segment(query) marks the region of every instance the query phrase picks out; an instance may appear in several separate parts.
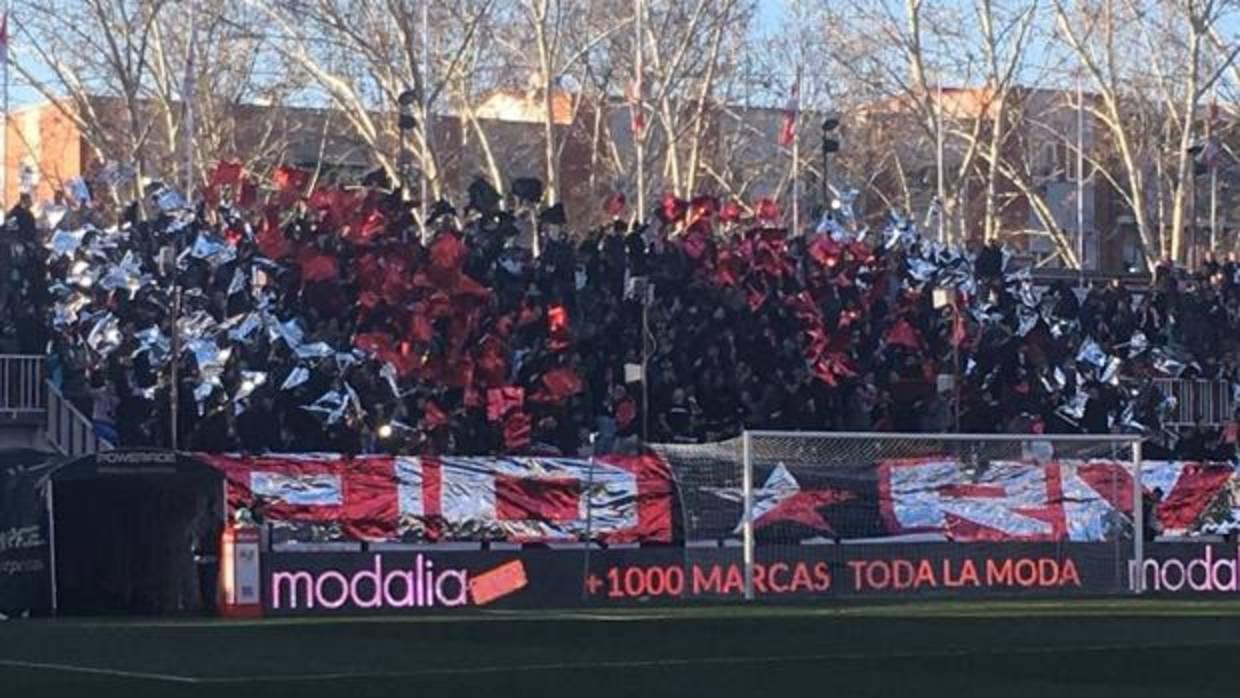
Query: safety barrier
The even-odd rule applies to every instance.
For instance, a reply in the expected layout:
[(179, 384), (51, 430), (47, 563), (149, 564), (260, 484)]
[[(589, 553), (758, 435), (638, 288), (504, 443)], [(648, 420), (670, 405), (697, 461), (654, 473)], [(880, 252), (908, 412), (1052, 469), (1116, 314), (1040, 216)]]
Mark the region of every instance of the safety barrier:
[(1167, 418), (1166, 425), (1173, 427), (1190, 427), (1198, 424), (1209, 427), (1218, 427), (1231, 420), (1235, 408), (1232, 383), (1226, 380), (1214, 379), (1185, 379), (1161, 378), (1154, 381), (1156, 387), (1164, 396), (1175, 397), (1176, 405)]
[(0, 416), (10, 419), (18, 419), (32, 417), (41, 418), (46, 408), (46, 396), (44, 388), (44, 357), (35, 355), (0, 354)]
[(113, 444), (97, 436), (93, 422), (72, 404), (52, 383), (48, 382), (46, 386), (47, 402), (47, 442), (59, 453), (66, 456), (82, 456), (113, 448)]

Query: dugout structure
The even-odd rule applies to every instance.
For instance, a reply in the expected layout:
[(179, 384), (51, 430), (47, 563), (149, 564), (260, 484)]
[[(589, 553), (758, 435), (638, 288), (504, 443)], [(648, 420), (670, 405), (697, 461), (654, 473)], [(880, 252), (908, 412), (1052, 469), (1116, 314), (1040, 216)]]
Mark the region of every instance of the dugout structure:
[(50, 462), (24, 473), (15, 483), (11, 505), (23, 507), (30, 545), (23, 556), (33, 562), (18, 570), (28, 589), (46, 589), (46, 595), (30, 591), (1, 600), (3, 606), (70, 615), (169, 614), (200, 609), (202, 597), (194, 555), (195, 529), (206, 515), (222, 516), (222, 475), (189, 455), (170, 451), (137, 449), (99, 452), (82, 458)]

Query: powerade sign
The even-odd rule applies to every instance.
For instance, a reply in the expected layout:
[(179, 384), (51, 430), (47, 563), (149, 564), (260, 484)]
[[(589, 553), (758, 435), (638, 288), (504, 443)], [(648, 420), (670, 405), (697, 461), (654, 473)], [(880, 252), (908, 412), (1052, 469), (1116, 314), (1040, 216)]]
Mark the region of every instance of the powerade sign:
[[(520, 608), (572, 608), (658, 603), (672, 605), (743, 598), (745, 581), (740, 549), (658, 547), (585, 551), (581, 550), (466, 551), (305, 552), (268, 553), (262, 559), (263, 609), (268, 616), (296, 615), (446, 613), (481, 607)], [(969, 544), (929, 543), (913, 545), (831, 545), (758, 548), (753, 577), (754, 592), (760, 600), (831, 598), (976, 598), (1037, 595), (1059, 597), (1126, 593), (1129, 559), (1117, 557), (1114, 544)]]
[(1145, 557), (1139, 569), (1136, 561), (1129, 561), (1129, 587), (1136, 589), (1136, 579), (1139, 573), (1144, 592), (1156, 594), (1221, 594), (1240, 593), (1240, 546), (1223, 544), (1158, 543), (1145, 548)]

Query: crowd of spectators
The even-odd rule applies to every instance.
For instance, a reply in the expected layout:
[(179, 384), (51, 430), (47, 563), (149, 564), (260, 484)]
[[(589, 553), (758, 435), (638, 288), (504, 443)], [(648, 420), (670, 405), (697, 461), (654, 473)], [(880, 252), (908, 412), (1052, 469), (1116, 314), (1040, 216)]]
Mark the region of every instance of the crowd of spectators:
[(50, 300), (45, 264), (46, 256), (35, 220), (30, 211), (29, 199), (14, 209), (3, 232), (3, 242), (0, 246), (0, 354), (41, 354), (45, 349), (47, 340), (46, 315)]
[[(105, 229), (78, 215), (73, 229), (38, 230), (27, 203), (12, 210), (6, 229), (3, 339), (22, 352), (50, 347), (62, 368), (66, 393), (87, 398), (102, 433), (120, 445), (170, 444), (172, 374), (177, 375), (178, 446), (199, 450), (389, 452), (420, 454), (576, 453), (632, 449), (639, 440), (689, 442), (728, 438), (744, 428), (921, 432), (1159, 432), (1169, 405), (1148, 380), (1157, 376), (1235, 379), (1240, 337), (1240, 271), (1234, 259), (1206, 262), (1195, 275), (1160, 265), (1151, 287), (1134, 291), (1111, 283), (1085, 290), (1063, 281), (1036, 288), (995, 242), (967, 251), (945, 250), (899, 220), (868, 234), (840, 218), (792, 235), (769, 200), (746, 209), (705, 196), (686, 201), (664, 196), (649, 225), (634, 226), (620, 196), (605, 202), (615, 223), (584, 232), (570, 228), (558, 207), (539, 211), (540, 192), (503, 203), (487, 184), (478, 181), (458, 211), (445, 204), (435, 206), (434, 235), (423, 241), (400, 194), (320, 188), (308, 194), (288, 175), (263, 205), (234, 203), (249, 185), (238, 174), (218, 172), (201, 206), (193, 213), (175, 206), (167, 192), (119, 212), (119, 225)], [(1229, 430), (1195, 430), (1177, 442), (1182, 456), (1231, 457), (1236, 436)]]

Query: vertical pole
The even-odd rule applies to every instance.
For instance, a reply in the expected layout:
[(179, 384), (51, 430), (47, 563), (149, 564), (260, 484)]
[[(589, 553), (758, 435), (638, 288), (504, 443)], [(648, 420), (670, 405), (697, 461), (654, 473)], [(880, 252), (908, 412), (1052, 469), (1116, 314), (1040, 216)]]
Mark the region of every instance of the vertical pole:
[(1218, 147), (1215, 123), (1217, 116), (1217, 96), (1218, 86), (1216, 81), (1212, 87), (1212, 96), (1207, 124), (1208, 134), (1207, 140), (1212, 156), (1207, 163), (1210, 169), (1210, 251), (1214, 253), (1218, 241), (1217, 228), (1218, 221), (1217, 210), (1218, 183), (1217, 172), (1217, 151)]
[[(186, 166), (185, 198), (192, 211), (196, 211), (194, 200), (194, 147), (195, 114), (193, 104), (195, 81), (194, 77), (197, 33), (197, 0), (189, 0), (189, 41), (184, 82), (184, 134)], [(170, 427), (170, 446), (173, 451), (179, 450), (179, 360), (181, 347), (178, 323), (182, 304), (182, 291), (177, 276), (177, 259), (180, 253), (179, 234), (173, 236), (173, 257), (170, 270), (174, 293), (170, 333), (170, 403), (169, 407)]]
[(1077, 111), (1076, 136), (1076, 214), (1077, 234), (1078, 282), (1080, 287), (1084, 287), (1085, 271), (1085, 256), (1084, 197), (1085, 193), (1084, 178), (1084, 130), (1085, 126), (1084, 113), (1084, 97), (1081, 77), (1078, 71), (1076, 82)]
[(8, 150), (8, 133), (10, 108), (9, 93), (9, 73), (10, 31), (8, 26), (11, 12), (11, 0), (4, 0), (3, 17), (0, 21), (0, 38), (3, 42), (3, 64), (0, 68), (3, 72), (2, 79), (3, 83), (2, 96), (3, 119), (0, 123), (0, 218), (4, 217), (9, 207), (8, 188), (9, 183)]
[(824, 141), (822, 157), (822, 163), (823, 173), (821, 183), (821, 195), (823, 210), (829, 214), (831, 212), (828, 180), (829, 174), (829, 155), (826, 151), (825, 143), (826, 137), (824, 134)]
[(531, 208), (529, 212), (532, 240), (532, 246), (531, 251), (532, 255), (535, 260), (539, 259), (541, 254), (541, 230), (537, 212), (535, 209)]
[[(953, 417), (955, 433), (960, 433), (961, 395), (961, 373), (959, 347), (959, 342), (952, 341), (953, 377)], [(954, 340), (955, 324), (960, 321), (960, 314), (959, 299), (957, 293), (953, 290), (952, 297), (953, 327), (951, 336)]]
[(827, 142), (830, 138), (830, 133), (824, 128), (822, 134), (822, 168), (821, 193), (823, 209), (827, 215), (833, 217), (833, 213), (829, 180), (829, 164), (830, 154), (828, 151)]
[(936, 153), (937, 203), (937, 218), (938, 238), (939, 244), (946, 244), (945, 212), (946, 206), (946, 196), (944, 175), (944, 148), (942, 75), (940, 70), (936, 87), (937, 96), (935, 108)]
[(1218, 190), (1217, 167), (1212, 166), (1210, 170), (1210, 245), (1211, 252), (1216, 249), (1218, 241), (1218, 219), (1217, 206)]
[(197, 0), (190, 0), (189, 7), (189, 42), (187, 54), (183, 96), (184, 104), (184, 136), (186, 152), (185, 157), (186, 170), (185, 195), (187, 204), (194, 210), (194, 154), (193, 150), (195, 123), (195, 114), (193, 102), (195, 90), (195, 78), (194, 74), (197, 31)]
[(751, 601), (754, 597), (753, 572), (754, 566), (753, 493), (753, 477), (751, 447), (751, 433), (747, 430), (742, 433), (742, 474), (743, 508), (742, 518), (743, 538), (744, 590), (744, 598)]
[(1144, 528), (1143, 494), (1142, 475), (1142, 442), (1138, 440), (1133, 443), (1132, 449), (1133, 469), (1133, 559), (1131, 577), (1132, 592), (1136, 594), (1143, 594)]
[(1197, 255), (1197, 229), (1198, 225), (1197, 208), (1198, 201), (1197, 199), (1198, 177), (1195, 169), (1196, 165), (1195, 160), (1190, 166), (1187, 195), (1188, 199), (1186, 221), (1187, 228), (1184, 232), (1182, 243), (1188, 246), (1184, 253), (1184, 263), (1188, 269), (1195, 269), (1198, 260)]
[(428, 165), (430, 161), (432, 130), (429, 111), (431, 86), (430, 73), (430, 49), (429, 10), (430, 0), (424, 0), (422, 7), (422, 112), (421, 117), (423, 133), (423, 144), (421, 169), (422, 173), (421, 182), (420, 201), (423, 243), (428, 243), (431, 238), (428, 220), (430, 207), (429, 202), (430, 189), (429, 184), (430, 171)]
[(801, 113), (801, 93), (800, 89), (801, 71), (801, 66), (798, 61), (794, 85), (795, 96), (792, 153), (792, 236), (801, 234), (800, 215), (800, 158), (799, 149), (800, 131), (799, 124)]
[(648, 374), (649, 368), (649, 309), (650, 299), (647, 291), (641, 297), (642, 307), (641, 349), (642, 363), (641, 399), (642, 419), (642, 439), (643, 445), (649, 443), (648, 427), (649, 423), (649, 378)]
[(171, 271), (174, 297), (172, 315), (170, 323), (170, 378), (169, 395), (170, 435), (169, 446), (175, 453), (179, 448), (179, 362), (181, 351), (181, 346), (178, 321), (181, 313), (182, 297), (181, 289), (178, 279), (175, 259), (179, 255), (179, 243), (174, 243), (174, 249), (178, 254), (174, 254), (173, 267)]
[(56, 543), (54, 502), (54, 485), (49, 475), (46, 488), (46, 505), (48, 521), (49, 561), (49, 571), (51, 598), (51, 609), (53, 616), (58, 613), (58, 585), (57, 576)]
[[(644, 9), (642, 0), (634, 0), (635, 12), (635, 32), (634, 43), (636, 71), (636, 83), (634, 87), (636, 107), (640, 115), (644, 109), (644, 55)], [(631, 124), (643, 123), (642, 128), (632, 134), (634, 139), (637, 176), (637, 224), (644, 222), (645, 204), (644, 129), (644, 115), (641, 122), (634, 118), (629, 119)]]
[(967, 211), (970, 199), (969, 176), (967, 173), (961, 179), (960, 185), (961, 189), (958, 201), (957, 219), (959, 227), (959, 240), (963, 242), (969, 239), (968, 211)]
[(592, 542), (592, 499), (594, 479), (595, 461), (594, 447), (595, 439), (592, 435), (590, 439), (591, 449), (588, 465), (585, 501), (586, 505), (586, 521), (584, 539), (583, 569), (581, 593), (583, 602), (589, 602), (590, 553)]
[[(1106, 533), (1113, 539), (1114, 544), (1112, 553), (1115, 561), (1115, 586), (1116, 590), (1124, 589), (1126, 568), (1121, 525), (1117, 530)], [(1119, 493), (1121, 492), (1119, 486), (1118, 469), (1113, 469), (1111, 475), (1111, 492), (1113, 501), (1120, 501)], [(1112, 460), (1118, 461), (1116, 449), (1112, 444), (1111, 451)]]

